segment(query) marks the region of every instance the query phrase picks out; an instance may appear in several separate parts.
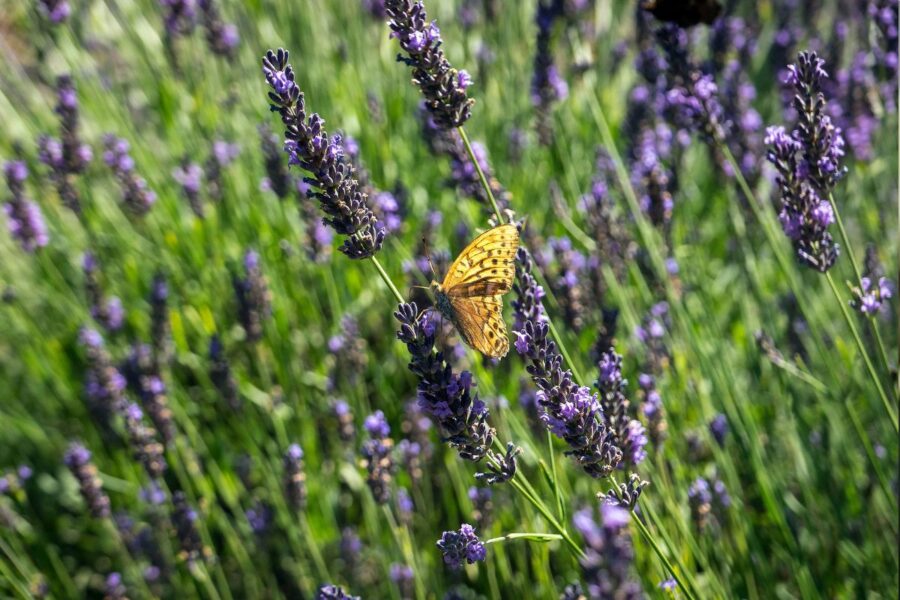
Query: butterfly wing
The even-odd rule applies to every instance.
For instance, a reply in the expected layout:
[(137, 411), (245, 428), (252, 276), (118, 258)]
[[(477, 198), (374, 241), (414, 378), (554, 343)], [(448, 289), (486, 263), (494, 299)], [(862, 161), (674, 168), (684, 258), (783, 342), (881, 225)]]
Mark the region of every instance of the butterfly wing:
[(450, 267), (441, 286), (450, 297), (475, 297), (490, 296), (507, 293), (511, 288), (514, 275), (514, 262), (519, 243), (519, 233), (515, 225), (505, 224), (493, 228), (481, 234), (464, 249)]
[(509, 345), (508, 335), (502, 314), (502, 300), (500, 294), (477, 297), (448, 297), (453, 313), (455, 325), (466, 342), (471, 346), (486, 356), (493, 358), (502, 358), (508, 353)]
[(450, 267), (441, 287), (450, 306), (454, 324), (468, 344), (486, 356), (496, 358), (504, 357), (508, 352), (509, 346), (508, 334), (502, 315), (502, 296), (511, 289), (515, 272), (514, 262), (519, 243), (518, 229), (513, 224), (504, 224), (486, 231), (468, 245)]

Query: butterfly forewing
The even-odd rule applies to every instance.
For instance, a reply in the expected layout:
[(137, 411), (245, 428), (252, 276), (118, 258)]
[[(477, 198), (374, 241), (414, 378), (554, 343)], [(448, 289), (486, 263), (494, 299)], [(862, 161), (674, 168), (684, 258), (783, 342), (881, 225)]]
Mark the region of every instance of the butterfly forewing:
[[(471, 296), (501, 294), (510, 290), (514, 274), (514, 262), (519, 243), (518, 229), (513, 224), (505, 224), (491, 229), (481, 234), (463, 250), (448, 270), (442, 286), (448, 295), (462, 295)], [(473, 284), (493, 284), (497, 289), (480, 287)]]
[(509, 346), (508, 336), (502, 314), (502, 295), (510, 291), (515, 272), (514, 262), (519, 243), (518, 229), (513, 225), (508, 224), (496, 227), (483, 233), (467, 246), (451, 266), (441, 286), (452, 310), (454, 323), (467, 343), (488, 357), (501, 357), (507, 354)]

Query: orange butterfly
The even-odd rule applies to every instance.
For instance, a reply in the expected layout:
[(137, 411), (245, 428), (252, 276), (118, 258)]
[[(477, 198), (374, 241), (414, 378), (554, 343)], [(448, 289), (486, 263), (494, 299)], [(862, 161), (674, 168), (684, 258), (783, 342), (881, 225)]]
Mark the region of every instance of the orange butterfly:
[(502, 314), (502, 295), (510, 291), (515, 272), (514, 262), (519, 243), (519, 233), (515, 225), (504, 223), (481, 234), (464, 249), (450, 267), (442, 283), (432, 280), (431, 287), (435, 294), (437, 309), (452, 322), (466, 343), (488, 357), (500, 358), (508, 354), (509, 340)]

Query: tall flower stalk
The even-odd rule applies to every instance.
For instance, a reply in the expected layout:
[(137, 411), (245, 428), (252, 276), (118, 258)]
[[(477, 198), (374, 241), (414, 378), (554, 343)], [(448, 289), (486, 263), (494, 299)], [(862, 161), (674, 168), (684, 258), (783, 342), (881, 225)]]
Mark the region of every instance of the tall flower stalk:
[[(797, 125), (789, 134), (782, 125), (767, 128), (766, 142), (770, 147), (767, 157), (779, 171), (777, 181), (782, 208), (779, 217), (786, 235), (791, 239), (799, 262), (824, 274), (840, 307), (895, 430), (900, 430), (896, 414), (846, 306), (829, 271), (837, 259), (839, 248), (826, 228), (836, 222), (849, 256), (859, 287), (863, 287), (863, 278), (839, 214), (833, 195), (833, 190), (847, 170), (841, 165), (845, 147), (842, 131), (834, 125), (826, 112), (827, 102), (821, 90), (823, 81), (828, 75), (824, 68), (824, 61), (813, 52), (801, 52), (796, 63), (789, 66), (786, 82), (794, 87), (793, 107), (797, 114)], [(870, 320), (870, 324), (881, 349), (882, 358), (886, 358), (878, 327)]]
[(311, 175), (304, 180), (312, 186), (308, 194), (309, 199), (317, 199), (325, 215), (324, 222), (346, 238), (340, 250), (349, 257), (355, 259), (371, 258), (382, 248), (386, 235), (384, 228), (377, 226), (377, 219), (345, 155), (341, 137), (336, 135), (329, 138), (324, 128), (324, 120), (316, 113), (307, 116), (304, 95), (296, 83), (293, 69), (288, 62), (289, 54), (285, 49), (269, 50), (262, 62), (266, 79), (272, 89), (268, 94), (272, 111), (280, 113), (287, 139), (285, 147), (291, 165), (298, 165)]
[(77, 214), (81, 214), (81, 205), (79, 195), (75, 188), (74, 179), (75, 175), (82, 173), (92, 158), (93, 154), (90, 146), (82, 142), (79, 133), (79, 117), (77, 97), (73, 79), (70, 75), (61, 75), (57, 80), (58, 103), (55, 108), (60, 120), (60, 140), (44, 135), (39, 138), (39, 159), (51, 168), (51, 177), (64, 205)]

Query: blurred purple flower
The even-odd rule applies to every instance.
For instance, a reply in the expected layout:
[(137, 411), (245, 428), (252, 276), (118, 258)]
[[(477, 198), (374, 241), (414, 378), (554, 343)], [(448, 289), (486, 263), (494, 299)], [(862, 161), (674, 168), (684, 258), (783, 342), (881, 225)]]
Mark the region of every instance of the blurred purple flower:
[(37, 4), (40, 12), (53, 24), (59, 24), (67, 20), (71, 13), (71, 8), (69, 4), (66, 0), (39, 0)]
[(789, 135), (783, 126), (767, 127), (765, 142), (770, 148), (767, 154), (768, 160), (775, 165), (781, 205), (779, 217), (786, 235), (790, 238), (799, 262), (821, 272), (827, 272), (837, 259), (840, 249), (827, 230), (834, 217), (829, 201), (830, 194), (847, 169), (840, 166), (844, 152), (844, 143), (841, 130), (833, 125), (830, 118), (825, 112), (827, 104), (821, 91), (821, 82), (827, 75), (824, 69), (824, 63), (815, 53), (801, 52), (796, 63), (788, 67), (786, 81), (796, 89), (793, 106), (798, 116), (796, 128)]
[(91, 461), (91, 452), (78, 442), (69, 445), (64, 457), (64, 461), (66, 465), (78, 481), (81, 494), (91, 513), (96, 518), (106, 518), (110, 516), (110, 502), (108, 496), (103, 492), (102, 485), (97, 469)]
[(4, 170), (7, 184), (12, 194), (11, 198), (4, 205), (4, 211), (8, 220), (8, 229), (13, 239), (17, 240), (24, 251), (32, 252), (49, 244), (49, 237), (41, 210), (37, 204), (26, 197), (24, 185), (27, 175), (27, 168), (24, 162), (16, 160), (4, 163)]
[(601, 503), (600, 508), (601, 519), (599, 525), (590, 509), (583, 509), (573, 514), (573, 524), (585, 540), (585, 555), (580, 561), (589, 598), (613, 598), (627, 600), (643, 598), (643, 593), (639, 581), (632, 576), (634, 553), (629, 527), (631, 514), (628, 509), (609, 503)]
[(135, 163), (129, 153), (130, 145), (125, 139), (118, 138), (112, 134), (107, 134), (104, 138), (105, 150), (103, 156), (104, 161), (112, 170), (120, 184), (123, 204), (126, 211), (133, 216), (141, 217), (147, 214), (156, 200), (156, 193), (147, 187), (147, 182), (135, 173), (134, 169)]

